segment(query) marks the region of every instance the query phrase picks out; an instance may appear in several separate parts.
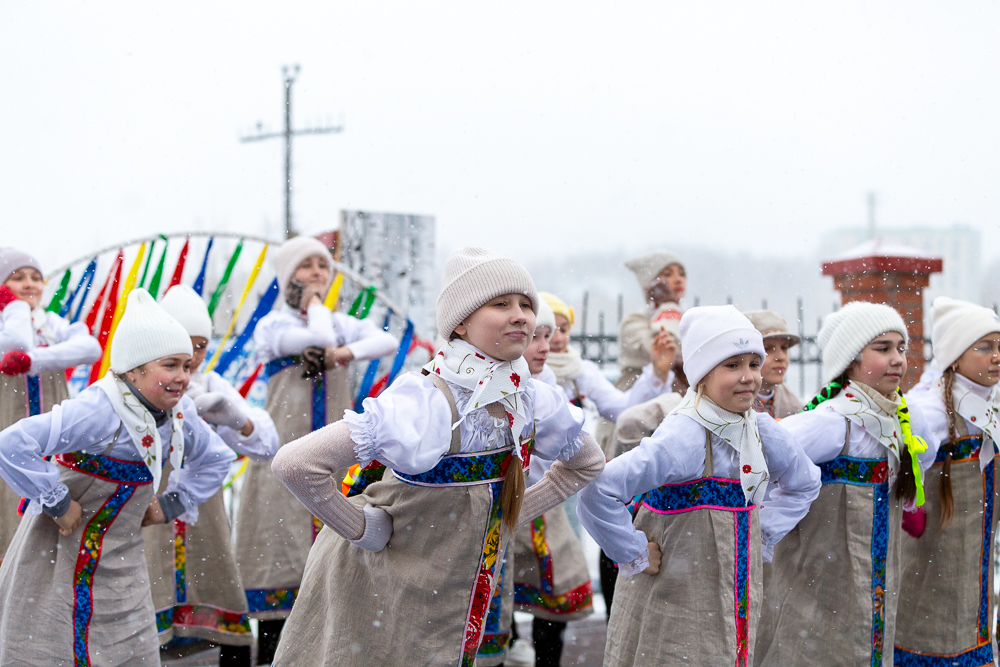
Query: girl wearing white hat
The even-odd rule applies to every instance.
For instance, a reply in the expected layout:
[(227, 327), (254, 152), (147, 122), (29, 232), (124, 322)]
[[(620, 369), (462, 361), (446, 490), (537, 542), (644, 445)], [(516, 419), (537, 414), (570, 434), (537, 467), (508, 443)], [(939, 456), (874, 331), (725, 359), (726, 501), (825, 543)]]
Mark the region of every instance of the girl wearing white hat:
[[(28, 416), (46, 412), (69, 396), (65, 370), (79, 365), (93, 363), (102, 355), (100, 347), (82, 322), (73, 324), (55, 313), (46, 311), (41, 304), (44, 282), (40, 265), (34, 257), (13, 248), (0, 248), (0, 431)], [(7, 549), (20, 521), (17, 510), (21, 497), (0, 481), (0, 561)]]
[(777, 546), (763, 606), (755, 665), (829, 665), (833, 655), (839, 664), (891, 665), (900, 579), (899, 545), (902, 504), (922, 504), (921, 470), (930, 467), (938, 444), (918, 411), (908, 408), (898, 388), (906, 370), (907, 329), (900, 315), (888, 305), (852, 302), (825, 318), (817, 339), (823, 354), (823, 373), (827, 385), (807, 404), (806, 411), (781, 421), (822, 471), (822, 491), (806, 517)]
[[(351, 406), (349, 361), (378, 358), (394, 353), (399, 341), (370, 322), (332, 311), (322, 303), (332, 281), (333, 259), (325, 245), (313, 237), (301, 236), (285, 242), (273, 255), (283, 305), (262, 318), (253, 334), (257, 350), (267, 365), (268, 393), (265, 408), (272, 417), (282, 445), (342, 418), (344, 411)], [(284, 619), (288, 616), (300, 583), (307, 556), (319, 526), (308, 512), (272, 474), (267, 461), (250, 461), (246, 470), (235, 527), (237, 559), (252, 618), (260, 619), (258, 663), (270, 663), (277, 645)]]
[[(253, 637), (250, 627), (246, 598), (237, 568), (222, 488), (201, 505), (199, 522), (191, 526), (177, 520), (170, 524), (148, 526), (143, 531), (160, 643), (167, 644), (175, 637), (200, 638), (220, 645), (220, 666), (225, 667), (250, 666)], [(204, 374), (198, 370), (205, 358), (212, 331), (212, 323), (204, 299), (187, 285), (172, 286), (160, 302), (161, 307), (184, 327), (190, 337), (193, 350), (191, 380), (184, 395), (193, 400), (199, 416), (214, 426), (217, 433), (233, 450), (254, 460), (267, 461), (278, 451), (278, 436), (272, 420), (264, 409), (250, 407), (240, 393), (214, 371)], [(198, 564), (189, 577), (187, 563)]]
[[(684, 370), (692, 385), (682, 401), (638, 447), (609, 462), (599, 480), (579, 493), (578, 513), (585, 528), (621, 567), (608, 629), (604, 665), (747, 665), (753, 660), (756, 625), (760, 607), (762, 558), (767, 560), (775, 544), (805, 515), (820, 489), (820, 473), (792, 437), (769, 417), (752, 409), (760, 383), (760, 366), (764, 356), (762, 336), (744, 316), (731, 306), (691, 308), (681, 319), (679, 332), (684, 353)], [(633, 522), (628, 506), (635, 496), (642, 496)], [(770, 484), (774, 484), (767, 503), (760, 505)]]
[[(283, 447), (273, 461), (272, 470), (325, 525), (309, 555), (302, 586), (275, 656), (276, 664), (349, 664), (353, 666), (474, 664), (504, 550), (517, 523), (549, 510), (599, 474), (605, 461), (595, 441), (583, 431), (583, 413), (569, 405), (557, 390), (533, 380), (522, 356), (534, 329), (538, 298), (530, 275), (516, 262), (480, 248), (462, 248), (448, 257), (437, 305), (438, 329), (447, 342), (421, 373), (404, 374), (378, 397), (365, 399), (363, 415), (347, 411), (343, 421)], [(332, 487), (331, 474), (356, 463), (370, 470), (375, 461), (385, 465), (384, 474), (348, 500)], [(545, 479), (524, 492), (524, 469), (534, 455), (556, 460)]]
[(949, 664), (992, 665), (997, 655), (992, 611), (997, 603), (993, 580), (998, 519), (1000, 483), (996, 468), (997, 442), (1000, 437), (1000, 390), (1000, 319), (991, 309), (941, 296), (933, 302), (932, 337), (934, 355), (943, 374), (928, 391), (912, 398), (911, 403), (923, 413), (935, 438), (942, 442), (934, 464), (927, 473), (926, 496), (926, 529), (902, 540), (902, 575), (895, 641), (896, 664), (944, 665)]
[[(199, 505), (219, 491), (235, 455), (197, 415), (192, 400), (183, 396), (191, 370), (191, 344), (187, 332), (142, 289), (131, 292), (110, 347), (111, 372), (93, 385), (45, 414), (29, 417), (0, 432), (0, 476), (29, 503), (0, 571), (0, 665), (100, 664), (112, 667), (159, 663), (156, 627), (140, 526), (180, 519), (190, 524), (198, 521)], [(174, 466), (164, 491), (156, 496), (166, 459)]]

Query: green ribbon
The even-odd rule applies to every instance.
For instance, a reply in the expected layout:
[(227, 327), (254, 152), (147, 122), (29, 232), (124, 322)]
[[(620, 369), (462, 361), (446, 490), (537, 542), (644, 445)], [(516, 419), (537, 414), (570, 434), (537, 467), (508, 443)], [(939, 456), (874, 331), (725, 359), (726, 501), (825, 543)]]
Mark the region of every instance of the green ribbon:
[(65, 299), (71, 277), (71, 272), (68, 268), (63, 275), (60, 284), (46, 309), (49, 312), (53, 312), (57, 313), (61, 312), (62, 304), (63, 300)]
[(220, 282), (216, 288), (211, 298), (208, 308), (210, 316), (213, 316), (226, 286), (230, 278), (235, 265), (240, 255), (243, 245), (244, 240), (241, 238), (228, 262), (227, 266)]
[(156, 300), (164, 268), (165, 260), (169, 245), (169, 241), (166, 237), (161, 235), (164, 240), (165, 244), (158, 263), (151, 280), (149, 292)]

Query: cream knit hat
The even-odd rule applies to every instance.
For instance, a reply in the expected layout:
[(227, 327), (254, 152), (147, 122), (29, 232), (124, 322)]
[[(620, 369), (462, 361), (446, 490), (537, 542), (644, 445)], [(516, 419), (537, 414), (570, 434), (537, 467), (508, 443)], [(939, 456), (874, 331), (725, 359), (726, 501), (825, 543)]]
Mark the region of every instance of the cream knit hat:
[(695, 387), (716, 366), (727, 359), (740, 354), (755, 353), (764, 361), (765, 355), (762, 336), (744, 315), (731, 305), (698, 307), (692, 308), (685, 312), (680, 321), (679, 330), (681, 345), (684, 350), (683, 368), (691, 387)]
[(540, 299), (538, 305), (538, 311), (536, 317), (536, 329), (546, 326), (550, 328), (550, 332), (554, 332), (556, 328), (555, 313), (545, 299)]
[(659, 273), (672, 264), (677, 264), (684, 270), (684, 266), (679, 257), (669, 252), (658, 252), (646, 255), (625, 262), (625, 266), (634, 273), (641, 287), (645, 288), (656, 278)]
[(11, 247), (0, 248), (0, 284), (4, 283), (14, 272), (22, 268), (30, 267), (35, 269), (44, 276), (41, 266), (35, 258), (29, 254)]
[(274, 252), (273, 261), (275, 268), (282, 300), (284, 299), (287, 286), (301, 262), (314, 255), (320, 255), (329, 261), (331, 265), (331, 283), (333, 274), (332, 266), (333, 258), (328, 248), (316, 238), (309, 236), (299, 236), (285, 242)]
[(845, 305), (839, 310), (825, 317), (817, 338), (823, 359), (823, 383), (829, 383), (843, 373), (865, 346), (878, 336), (888, 332), (898, 332), (903, 336), (904, 342), (908, 341), (907, 329), (903, 320), (897, 311), (888, 305), (863, 302), (852, 302)]
[(139, 288), (129, 293), (125, 309), (110, 345), (110, 368), (116, 373), (124, 373), (151, 361), (167, 356), (178, 354), (192, 355), (193, 350), (189, 334), (182, 325), (168, 314), (150, 295), (145, 289)]
[(190, 336), (211, 339), (213, 330), (212, 321), (209, 315), (207, 306), (202, 298), (190, 286), (179, 284), (170, 288), (160, 302), (161, 307), (172, 317), (184, 326)]
[(764, 339), (771, 338), (784, 338), (789, 340), (791, 345), (796, 345), (801, 343), (801, 338), (797, 335), (790, 332), (787, 323), (783, 317), (773, 311), (767, 310), (744, 311), (744, 314), (761, 333)]
[(447, 258), (442, 279), (442, 288), (437, 301), (437, 318), (438, 332), (445, 340), (449, 339), (455, 328), (469, 315), (490, 300), (505, 294), (523, 294), (531, 300), (533, 311), (538, 312), (539, 300), (532, 277), (520, 263), (483, 248), (465, 247), (454, 252)]
[(974, 343), (987, 334), (1000, 332), (1000, 319), (994, 311), (970, 302), (943, 297), (939, 297), (934, 300), (932, 307), (932, 343), (934, 356), (942, 370), (947, 369)]

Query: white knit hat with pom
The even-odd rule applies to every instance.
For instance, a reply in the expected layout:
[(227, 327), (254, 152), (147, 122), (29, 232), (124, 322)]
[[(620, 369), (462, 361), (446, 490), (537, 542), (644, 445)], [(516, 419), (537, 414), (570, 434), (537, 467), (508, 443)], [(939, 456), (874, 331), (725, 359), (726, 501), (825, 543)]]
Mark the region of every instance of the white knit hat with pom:
[(684, 350), (683, 367), (690, 386), (695, 387), (717, 365), (733, 356), (748, 353), (758, 354), (762, 363), (766, 357), (762, 335), (741, 312), (731, 305), (695, 307), (685, 312), (680, 321), (679, 330), (681, 345)]
[(970, 302), (943, 297), (937, 297), (932, 304), (932, 339), (934, 356), (942, 370), (948, 369), (971, 345), (988, 334), (1000, 332), (1000, 317), (992, 310)]
[(333, 273), (332, 268), (333, 259), (328, 248), (316, 238), (309, 236), (299, 236), (285, 242), (274, 252), (273, 261), (275, 268), (282, 300), (284, 300), (287, 287), (299, 265), (308, 258), (315, 255), (322, 256), (331, 263), (331, 282)]
[(190, 286), (179, 284), (170, 288), (160, 302), (161, 307), (184, 327), (190, 336), (211, 339), (213, 327), (207, 306), (202, 298)]
[(442, 279), (442, 288), (437, 301), (436, 312), (438, 332), (445, 340), (449, 339), (455, 328), (470, 314), (494, 298), (507, 294), (523, 294), (531, 300), (533, 312), (538, 313), (539, 299), (532, 277), (520, 263), (483, 248), (466, 247), (455, 251), (447, 258)]
[(190, 336), (184, 327), (164, 310), (150, 295), (145, 289), (139, 288), (130, 292), (123, 315), (117, 326), (114, 336), (110, 344), (110, 368), (116, 373), (123, 373), (160, 358), (177, 354), (192, 355), (193, 351)]
[(843, 373), (860, 352), (875, 338), (887, 332), (897, 332), (902, 335), (904, 342), (908, 342), (908, 334), (904, 321), (897, 311), (888, 305), (863, 302), (850, 302), (837, 311), (825, 317), (817, 338), (823, 359), (823, 383), (829, 383)]
[(536, 317), (536, 330), (541, 327), (549, 327), (550, 333), (554, 332), (556, 328), (555, 313), (545, 299), (539, 299), (538, 306), (538, 311)]

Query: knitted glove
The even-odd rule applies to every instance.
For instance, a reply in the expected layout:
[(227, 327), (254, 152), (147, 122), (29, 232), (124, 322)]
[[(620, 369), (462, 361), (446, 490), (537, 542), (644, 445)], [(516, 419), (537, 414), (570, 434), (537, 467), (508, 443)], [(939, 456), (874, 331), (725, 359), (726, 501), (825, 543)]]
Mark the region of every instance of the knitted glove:
[(194, 401), (199, 416), (204, 420), (210, 423), (229, 427), (238, 431), (246, 424), (247, 418), (240, 407), (220, 392), (207, 392), (197, 397)]
[(320, 347), (307, 347), (302, 354), (303, 378), (310, 378), (315, 377), (324, 372), (326, 367), (325, 360), (325, 349)]
[(31, 367), (31, 359), (29, 355), (20, 351), (10, 351), (3, 355), (2, 360), (0, 360), (0, 373), (12, 376), (20, 375), (28, 372)]
[(0, 313), (11, 303), (17, 300), (17, 298), (11, 289), (6, 284), (2, 284), (0, 287)]
[(194, 400), (200, 396), (204, 395), (207, 391), (204, 384), (193, 380), (189, 383), (184, 395)]
[(903, 511), (902, 528), (910, 535), (915, 538), (919, 538), (924, 532), (926, 523), (926, 513), (922, 507), (918, 507), (915, 511)]
[(365, 517), (365, 526), (363, 534), (356, 540), (351, 540), (351, 543), (368, 551), (378, 552), (384, 549), (392, 534), (393, 526), (391, 514), (380, 508), (367, 504), (363, 509)]

